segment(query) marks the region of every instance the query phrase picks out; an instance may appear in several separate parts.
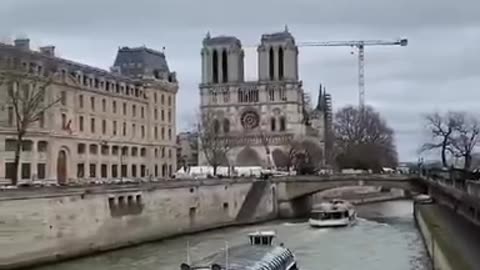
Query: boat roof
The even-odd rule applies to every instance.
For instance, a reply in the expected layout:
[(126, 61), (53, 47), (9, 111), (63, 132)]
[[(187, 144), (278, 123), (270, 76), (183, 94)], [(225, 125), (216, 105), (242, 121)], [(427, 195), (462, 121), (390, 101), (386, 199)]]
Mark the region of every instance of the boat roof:
[(275, 231), (256, 231), (258, 232), (253, 232), (248, 234), (248, 236), (276, 236), (276, 235)]
[[(279, 246), (253, 245), (244, 245), (240, 246), (234, 247), (228, 249), (228, 270), (250, 270), (265, 269), (261, 267), (268, 265), (276, 258), (289, 256), (293, 256), (289, 250), (283, 247)], [(210, 269), (211, 265), (217, 264), (225, 268), (226, 256), (225, 252), (219, 252), (208, 256), (192, 265), (192, 269)]]
[(325, 202), (318, 204), (314, 205), (312, 208), (312, 212), (322, 212), (329, 211), (327, 212), (345, 211), (353, 207), (352, 204), (347, 201), (343, 200), (335, 199), (329, 202)]

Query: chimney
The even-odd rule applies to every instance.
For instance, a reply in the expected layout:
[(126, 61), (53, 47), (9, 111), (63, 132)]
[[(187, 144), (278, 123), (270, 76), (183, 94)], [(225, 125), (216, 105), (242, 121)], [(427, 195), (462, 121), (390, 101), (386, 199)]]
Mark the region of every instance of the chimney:
[(23, 39), (16, 39), (14, 42), (15, 47), (16, 47), (23, 50), (30, 50), (30, 40), (26, 38), (21, 38)]
[(54, 57), (55, 55), (55, 46), (43, 46), (45, 47), (40, 47), (40, 51), (41, 53), (46, 55), (49, 56)]

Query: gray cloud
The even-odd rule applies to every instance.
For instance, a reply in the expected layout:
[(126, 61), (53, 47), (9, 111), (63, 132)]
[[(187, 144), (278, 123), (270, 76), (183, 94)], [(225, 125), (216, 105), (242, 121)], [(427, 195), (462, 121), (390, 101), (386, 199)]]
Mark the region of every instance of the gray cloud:
[[(198, 99), (198, 83), (200, 79), (200, 52), (201, 42), (206, 32), (210, 30), (214, 34), (230, 34), (238, 36), (244, 44), (253, 45), (257, 43), (262, 33), (281, 30), (286, 22), (298, 41), (316, 40), (391, 39), (404, 36), (410, 39), (409, 47), (367, 47), (366, 52), (366, 101), (377, 108), (395, 130), (401, 159), (416, 159), (418, 146), (427, 139), (422, 129), (421, 113), (437, 110), (458, 109), (475, 111), (480, 97), (480, 78), (479, 74), (480, 56), (477, 49), (480, 41), (480, 3), (473, 0), (466, 0), (454, 2), (445, 0), (401, 1), (369, 0), (362, 1), (274, 0), (254, 1), (250, 0), (240, 1), (210, 0), (199, 1), (185, 0), (166, 1), (142, 0), (133, 1), (95, 0), (72, 1), (58, 0), (2, 0), (0, 4), (0, 40), (5, 41), (19, 35), (28, 35), (36, 45), (56, 44), (60, 56), (108, 69), (113, 62), (117, 47), (125, 45), (132, 46), (144, 45), (159, 49), (165, 45), (170, 68), (177, 71), (180, 82), (178, 101), (178, 120), (180, 128), (189, 128), (194, 117)], [(351, 48), (340, 48), (300, 48), (300, 74), (306, 90), (315, 98), (319, 82), (324, 83), (333, 96), (335, 109), (347, 104), (357, 104), (357, 56), (350, 54)], [(255, 77), (255, 55), (247, 55), (249, 62), (246, 68), (249, 78)]]

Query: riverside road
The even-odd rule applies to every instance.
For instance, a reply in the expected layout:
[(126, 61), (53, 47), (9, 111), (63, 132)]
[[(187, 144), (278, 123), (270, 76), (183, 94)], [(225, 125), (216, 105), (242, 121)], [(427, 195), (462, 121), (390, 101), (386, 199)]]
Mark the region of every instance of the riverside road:
[(232, 245), (244, 243), (248, 232), (264, 229), (273, 229), (277, 231), (280, 240), (296, 254), (301, 270), (348, 270), (359, 269), (378, 270), (382, 269), (397, 270), (426, 270), (431, 268), (421, 237), (415, 226), (412, 213), (413, 209), (411, 201), (404, 200), (372, 204), (357, 207), (361, 217), (356, 226), (337, 229), (311, 229), (305, 221), (280, 221), (259, 225), (218, 230), (187, 236), (180, 237), (158, 242), (120, 250), (39, 268), (34, 270), (141, 270), (178, 269), (181, 262), (185, 261), (187, 242), (190, 242), (192, 260), (205, 256), (224, 247), (225, 241)]

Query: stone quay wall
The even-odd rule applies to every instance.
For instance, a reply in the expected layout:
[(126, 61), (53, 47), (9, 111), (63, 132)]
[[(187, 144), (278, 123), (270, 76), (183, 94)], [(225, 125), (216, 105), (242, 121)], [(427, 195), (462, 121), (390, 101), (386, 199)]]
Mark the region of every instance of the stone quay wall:
[(251, 180), (172, 181), (161, 184), (141, 185), (135, 186), (59, 188), (6, 191), (0, 192), (0, 269), (12, 269), (56, 261), (155, 240), (159, 240), (168, 237), (231, 225), (241, 225), (270, 219), (276, 216), (276, 196), (275, 185), (267, 181), (255, 181)]

